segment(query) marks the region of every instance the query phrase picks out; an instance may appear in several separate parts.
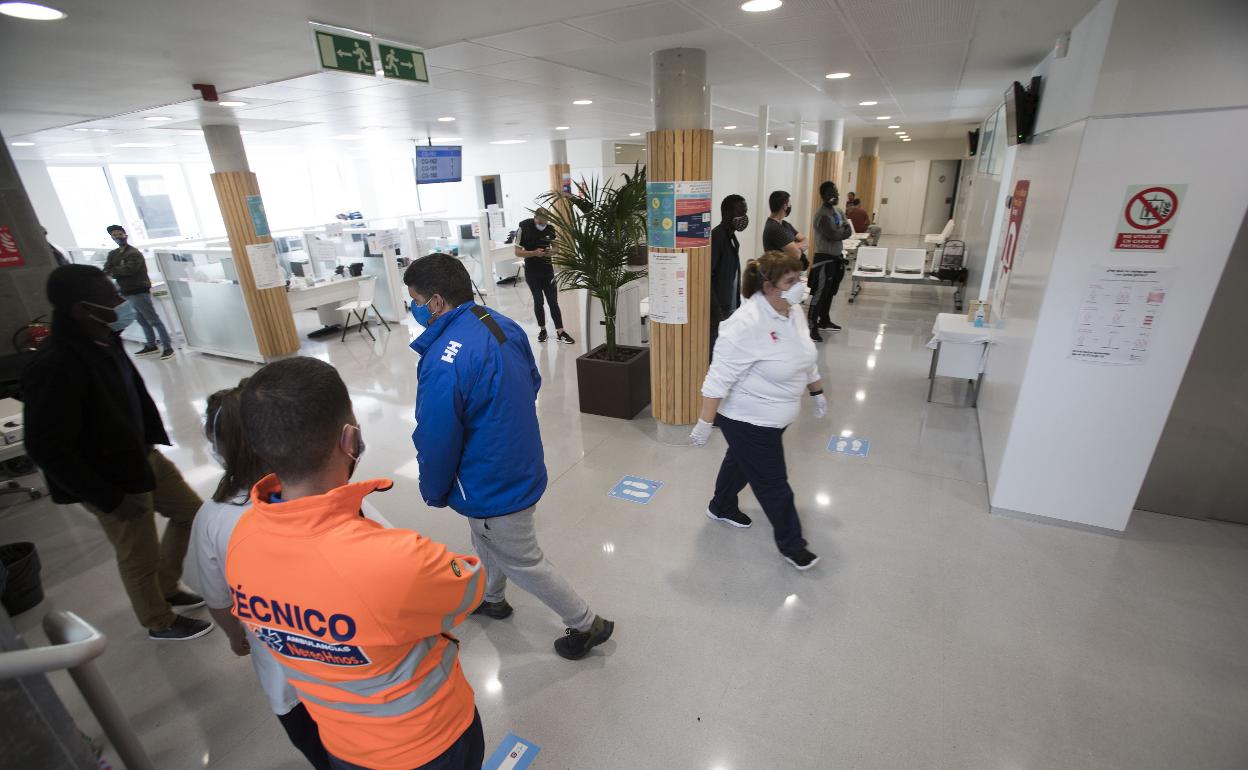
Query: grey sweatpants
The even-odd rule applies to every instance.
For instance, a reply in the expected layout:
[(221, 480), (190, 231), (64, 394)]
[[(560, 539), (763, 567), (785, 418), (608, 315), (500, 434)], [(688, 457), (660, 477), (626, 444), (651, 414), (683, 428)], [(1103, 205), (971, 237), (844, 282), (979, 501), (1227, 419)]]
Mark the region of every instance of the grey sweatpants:
[(469, 518), (474, 546), (487, 571), (486, 602), (503, 601), (508, 578), (543, 602), (560, 616), (565, 626), (580, 631), (587, 631), (593, 623), (594, 614), (588, 605), (554, 569), (552, 564), (546, 559), (537, 541), (533, 507), (507, 515), (485, 519)]

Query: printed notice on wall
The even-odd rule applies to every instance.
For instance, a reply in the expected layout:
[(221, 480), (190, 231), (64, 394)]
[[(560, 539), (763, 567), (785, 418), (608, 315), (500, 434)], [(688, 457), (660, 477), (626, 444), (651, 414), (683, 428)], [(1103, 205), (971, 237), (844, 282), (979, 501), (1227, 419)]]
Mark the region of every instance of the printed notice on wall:
[(712, 183), (708, 181), (684, 181), (675, 183), (675, 211), (676, 217), (675, 248), (695, 248), (709, 246), (711, 226), (711, 205)]
[(1140, 365), (1146, 362), (1151, 339), (1163, 307), (1174, 269), (1138, 266), (1093, 266), (1078, 311), (1069, 357), (1076, 360), (1094, 363), (1117, 365)]
[(658, 252), (649, 252), (649, 321), (668, 324), (688, 324), (687, 296), (688, 270), (687, 252), (662, 253)]
[(246, 245), (246, 250), (253, 277), (256, 289), (267, 289), (285, 286), (285, 278), (278, 262), (274, 243), (267, 243)]

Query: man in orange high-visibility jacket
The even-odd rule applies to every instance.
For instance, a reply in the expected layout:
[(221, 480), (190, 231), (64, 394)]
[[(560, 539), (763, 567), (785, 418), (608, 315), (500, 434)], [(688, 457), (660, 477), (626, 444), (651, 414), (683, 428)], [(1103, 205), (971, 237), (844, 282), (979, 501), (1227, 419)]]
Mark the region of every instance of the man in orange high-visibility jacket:
[(458, 663), (458, 641), (448, 633), (482, 602), (485, 577), (476, 557), (459, 555), (411, 530), (385, 529), (360, 515), (361, 502), (370, 492), (390, 489), (388, 479), (348, 483), (364, 446), (345, 386), (333, 366), (312, 358), (293, 358), (269, 364), (251, 377), (242, 395), (242, 423), (252, 449), (274, 471), (253, 488), (251, 509), (241, 517), (230, 539), (225, 570), (233, 595), (233, 612), (267, 647), (252, 654), (273, 654), (317, 724), (333, 768), (383, 770), (463, 770), (481, 767), (485, 744), (473, 692)]

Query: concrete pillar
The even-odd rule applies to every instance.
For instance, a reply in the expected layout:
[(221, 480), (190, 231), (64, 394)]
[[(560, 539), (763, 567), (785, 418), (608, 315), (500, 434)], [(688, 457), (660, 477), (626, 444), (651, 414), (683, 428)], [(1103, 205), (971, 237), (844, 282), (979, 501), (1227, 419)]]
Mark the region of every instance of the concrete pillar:
[(879, 138), (864, 138), (858, 164), (858, 178), (855, 184), (855, 191), (869, 214), (872, 222), (876, 221), (875, 216), (878, 206), (876, 185), (880, 167), (879, 148)]
[[(41, 226), (11, 156), (8, 144), (0, 134), (0, 229), (0, 267), (0, 329), (4, 330), (6, 345), (8, 336), (37, 316), (48, 314), (51, 310), (46, 300), (45, 285), (48, 274), (57, 266), (49, 248)], [(13, 247), (20, 254), (20, 258), (12, 255)]]
[[(769, 191), (766, 184), (767, 161), (769, 117), (769, 105), (760, 105), (758, 116), (758, 161), (756, 202), (751, 208), (751, 221), (758, 223), (750, 228), (759, 236), (754, 241), (761, 240), (761, 229), (763, 222), (769, 213), (768, 200)], [(754, 249), (749, 249), (746, 253), (754, 253)]]
[[(819, 130), (819, 137), (815, 159), (814, 173), (810, 188), (811, 192), (809, 208), (812, 214), (822, 205), (818, 191), (821, 184), (829, 180), (837, 184), (839, 190), (842, 186), (842, 176), (845, 154), (843, 149), (844, 127), (845, 119), (822, 120)], [(844, 204), (844, 194), (846, 190), (842, 190), (842, 207)]]
[(799, 213), (803, 211), (802, 204), (802, 196), (804, 189), (804, 185), (802, 181), (803, 163), (803, 158), (801, 150), (802, 142), (803, 118), (799, 115), (794, 124), (793, 161), (793, 173), (791, 183), (789, 187), (790, 195), (790, 204), (794, 212), (799, 212), (792, 224), (797, 228), (799, 232), (806, 233), (809, 228), (809, 222), (803, 222)]
[[(710, 93), (706, 81), (706, 52), (698, 49), (667, 49), (652, 54), (656, 130), (647, 133), (648, 180), (654, 182), (711, 181), (713, 132), (710, 128)], [(687, 324), (651, 324), (651, 388), (653, 413), (660, 426), (660, 439), (676, 434), (671, 427), (695, 423), (701, 402), (700, 389), (709, 363), (710, 238), (705, 246), (650, 250), (655, 251), (684, 251), (687, 255)]]
[(239, 281), (261, 354), (268, 360), (280, 358), (298, 353), (300, 346), (285, 288), (257, 289), (246, 249), (248, 245), (273, 242), (268, 233), (257, 234), (252, 215), (252, 206), (263, 204), (255, 174), (251, 172), (239, 128), (233, 125), (204, 125), (203, 130), (214, 172), (211, 176), (233, 256)]

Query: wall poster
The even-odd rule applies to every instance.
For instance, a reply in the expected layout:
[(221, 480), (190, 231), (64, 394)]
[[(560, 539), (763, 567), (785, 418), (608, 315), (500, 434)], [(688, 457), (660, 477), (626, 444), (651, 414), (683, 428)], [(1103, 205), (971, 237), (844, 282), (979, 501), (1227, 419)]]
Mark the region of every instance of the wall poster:
[(688, 261), (686, 252), (653, 252), (649, 252), (649, 321), (668, 324), (688, 324)]
[(1091, 269), (1078, 312), (1068, 356), (1074, 360), (1111, 365), (1141, 365), (1146, 362), (1150, 344), (1175, 268), (1138, 266), (1110, 266), (1096, 265)]

